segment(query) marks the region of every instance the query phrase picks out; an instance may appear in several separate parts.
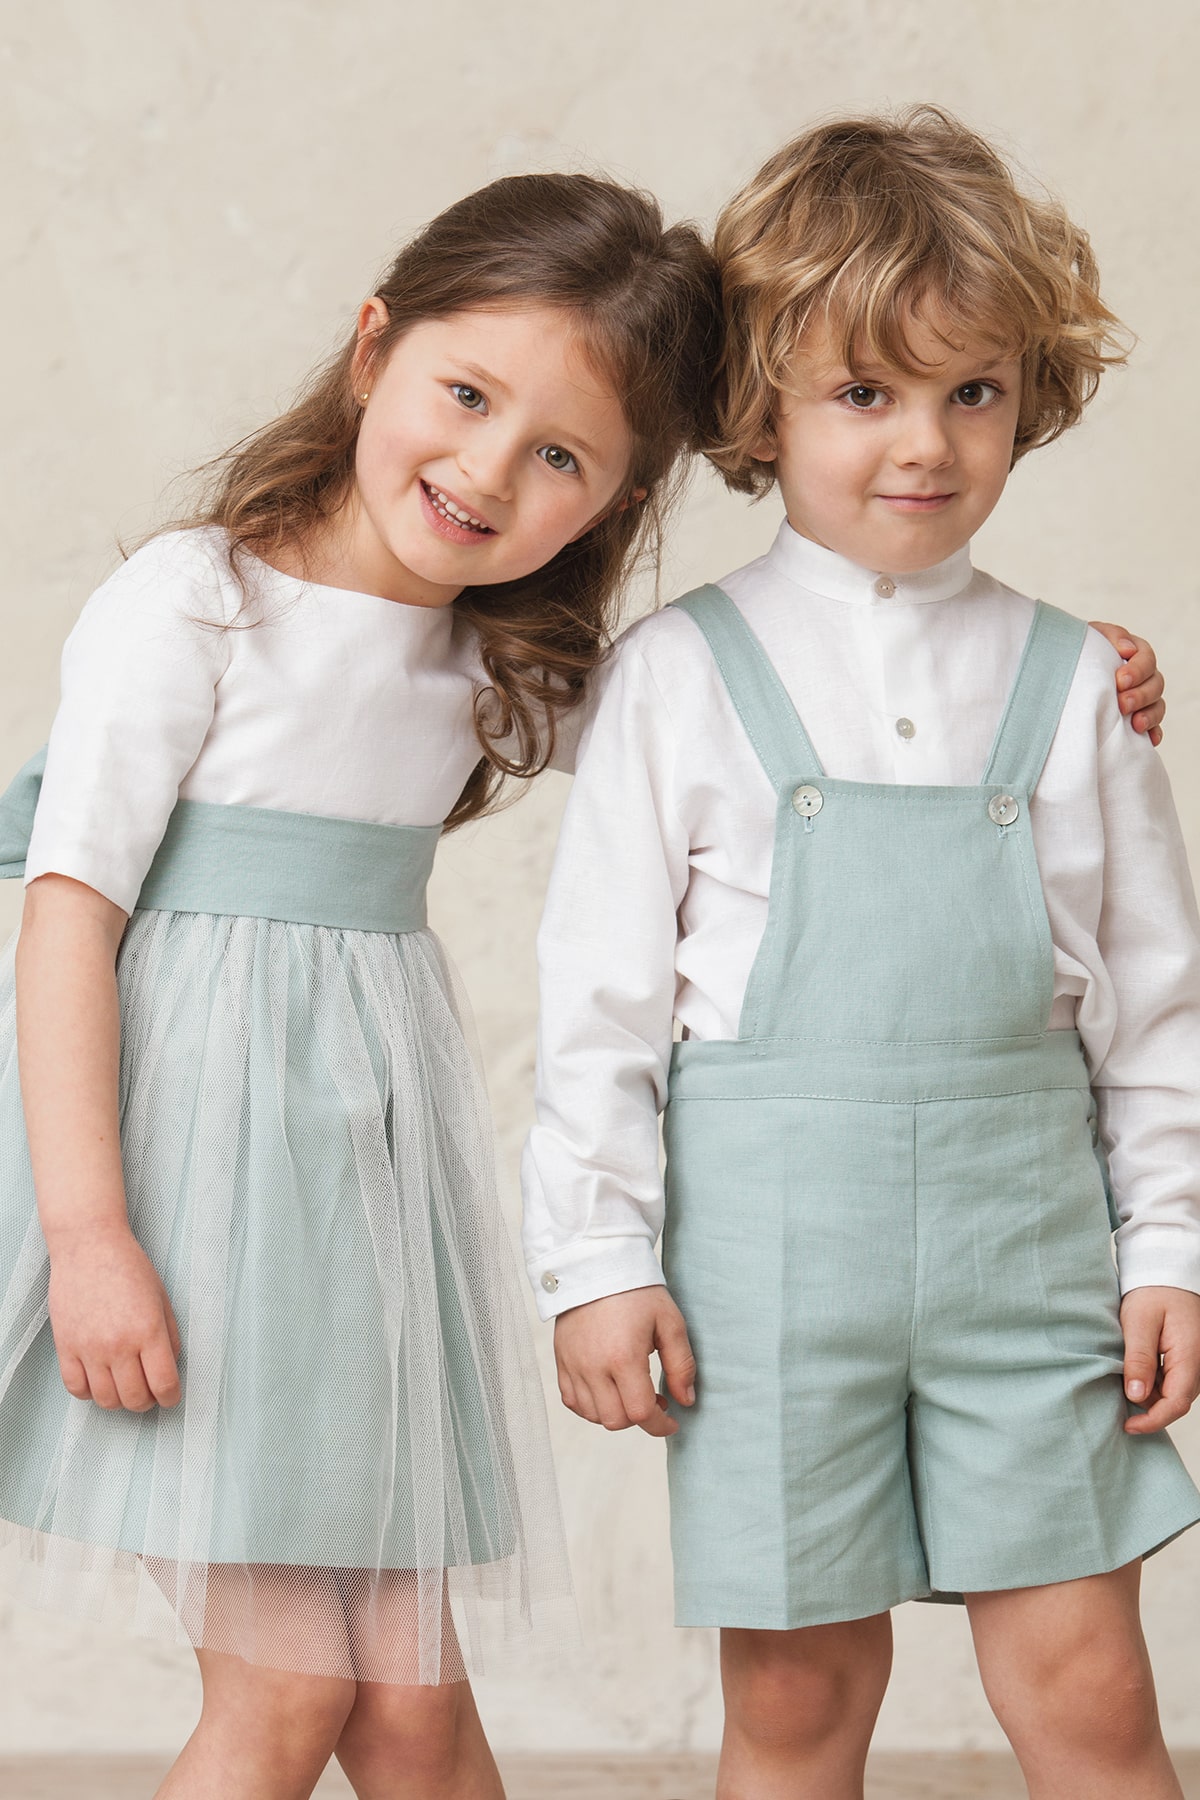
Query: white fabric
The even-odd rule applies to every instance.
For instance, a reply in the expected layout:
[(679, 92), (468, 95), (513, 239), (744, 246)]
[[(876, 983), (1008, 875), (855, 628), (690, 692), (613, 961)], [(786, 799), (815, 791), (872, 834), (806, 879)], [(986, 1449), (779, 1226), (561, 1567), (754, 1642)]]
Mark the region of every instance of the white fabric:
[[(775, 800), (699, 630), (670, 608), (635, 625), (622, 641), (583, 739), (540, 934), (541, 1015), (536, 1124), (524, 1156), (526, 1258), (544, 1318), (606, 1294), (662, 1281), (654, 1247), (664, 1215), (656, 1116), (664, 1104), (674, 1020), (698, 1040), (732, 1038), (766, 919)], [(1030, 812), (1055, 951), (1054, 1028), (1079, 1028), (1088, 1055), (1122, 1223), (1116, 1239), (1123, 1288), (1162, 1283), (1200, 1291), (1200, 924), (1167, 778), (1157, 754), (1121, 717), (1113, 677), (1118, 659), (1104, 639), (1091, 632)], [(832, 778), (963, 786), (980, 780), (1032, 617), (1033, 603), (972, 568), (967, 551), (879, 595), (875, 576), (805, 540), (784, 524), (770, 553), (720, 582), (764, 644)]]
[(25, 880), (53, 871), (85, 882), (126, 911), (131, 910), (177, 798), (406, 825), (437, 825), (451, 810), (480, 754), (471, 716), (478, 675), (474, 636), (449, 608), (428, 608), (303, 582), (247, 558), (252, 585), (248, 610), (229, 563), (223, 532), (203, 530), (158, 536), (128, 560), (88, 601), (63, 651), (61, 705), (53, 727)]

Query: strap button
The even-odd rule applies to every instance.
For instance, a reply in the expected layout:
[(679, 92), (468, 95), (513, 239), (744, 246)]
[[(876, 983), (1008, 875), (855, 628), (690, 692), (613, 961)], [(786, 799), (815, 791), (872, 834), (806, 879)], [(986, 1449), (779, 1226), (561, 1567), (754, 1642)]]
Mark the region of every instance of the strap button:
[(1017, 799), (1010, 795), (995, 796), (989, 801), (987, 811), (992, 822), (999, 826), (1008, 826), (1014, 823), (1020, 814), (1020, 805)]
[(810, 785), (801, 785), (794, 790), (791, 803), (796, 813), (805, 818), (813, 818), (822, 808), (824, 803), (821, 791), (817, 788)]

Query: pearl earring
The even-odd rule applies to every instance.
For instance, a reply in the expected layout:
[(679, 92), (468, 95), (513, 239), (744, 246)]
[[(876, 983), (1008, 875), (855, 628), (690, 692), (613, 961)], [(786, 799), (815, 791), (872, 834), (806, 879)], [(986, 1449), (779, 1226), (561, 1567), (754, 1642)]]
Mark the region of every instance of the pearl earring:
[(360, 394), (359, 397), (360, 402), (365, 405), (369, 398), (369, 390)]

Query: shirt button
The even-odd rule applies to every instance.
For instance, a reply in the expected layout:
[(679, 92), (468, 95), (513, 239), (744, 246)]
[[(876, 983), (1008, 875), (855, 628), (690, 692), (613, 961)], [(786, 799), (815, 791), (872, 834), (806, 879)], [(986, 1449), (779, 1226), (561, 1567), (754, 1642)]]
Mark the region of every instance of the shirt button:
[(796, 788), (792, 796), (792, 805), (797, 814), (806, 818), (813, 818), (823, 808), (823, 796), (820, 790), (810, 785), (801, 785)]
[(896, 721), (895, 730), (902, 739), (909, 740), (915, 736), (916, 732), (915, 724), (909, 719), (903, 716)]
[(549, 1294), (554, 1294), (558, 1289), (560, 1284), (557, 1276), (550, 1272), (546, 1272), (541, 1278), (541, 1287)]
[(988, 814), (993, 823), (999, 826), (1008, 826), (1015, 822), (1020, 812), (1020, 805), (1015, 797), (1008, 795), (993, 797), (988, 804)]
[(877, 596), (884, 599), (889, 599), (895, 595), (896, 589), (895, 581), (889, 576), (882, 573), (874, 582), (874, 591)]

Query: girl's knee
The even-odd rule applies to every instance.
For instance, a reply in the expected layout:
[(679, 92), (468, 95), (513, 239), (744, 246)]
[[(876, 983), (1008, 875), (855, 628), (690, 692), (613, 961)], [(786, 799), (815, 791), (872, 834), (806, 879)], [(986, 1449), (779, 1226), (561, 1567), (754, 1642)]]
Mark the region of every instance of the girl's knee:
[(404, 1767), (410, 1779), (422, 1775), (429, 1779), (455, 1767), (475, 1715), (468, 1684), (462, 1682), (437, 1686), (398, 1686), (363, 1683), (338, 1745), (338, 1755), (348, 1769), (377, 1764), (385, 1768)]
[(208, 1732), (231, 1738), (249, 1732), (266, 1757), (306, 1765), (315, 1758), (322, 1767), (329, 1758), (355, 1703), (356, 1685), (350, 1680), (255, 1667), (235, 1658), (201, 1653), (204, 1688), (202, 1727)]

